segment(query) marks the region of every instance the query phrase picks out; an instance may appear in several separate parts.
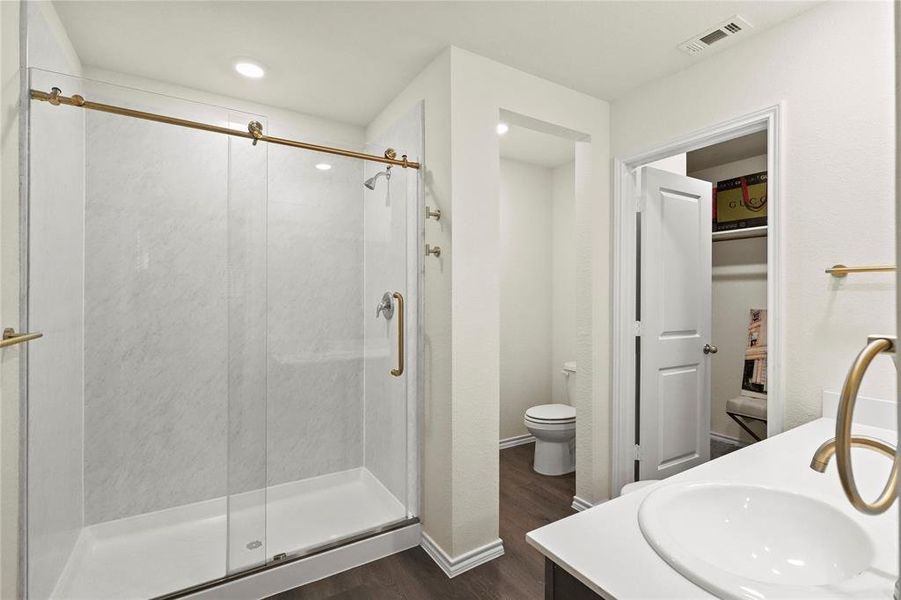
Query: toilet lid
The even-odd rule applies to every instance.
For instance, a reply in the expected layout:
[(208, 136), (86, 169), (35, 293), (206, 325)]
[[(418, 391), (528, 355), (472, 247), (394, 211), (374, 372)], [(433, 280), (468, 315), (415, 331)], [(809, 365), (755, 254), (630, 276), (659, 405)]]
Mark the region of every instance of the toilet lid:
[(571, 406), (563, 404), (546, 404), (532, 407), (526, 411), (525, 416), (530, 419), (545, 421), (555, 421), (574, 420), (576, 416), (575, 408)]

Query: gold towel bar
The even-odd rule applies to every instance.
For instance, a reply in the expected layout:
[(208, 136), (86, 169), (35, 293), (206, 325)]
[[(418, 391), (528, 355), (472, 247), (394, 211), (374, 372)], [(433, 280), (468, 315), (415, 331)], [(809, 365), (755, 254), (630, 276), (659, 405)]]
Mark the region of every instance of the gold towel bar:
[(892, 265), (883, 265), (867, 266), (849, 267), (841, 264), (837, 264), (832, 267), (825, 270), (826, 273), (838, 278), (846, 277), (850, 273), (875, 272), (893, 272), (896, 270), (896, 266)]
[(2, 339), (0, 339), (0, 348), (7, 347), (37, 339), (43, 336), (43, 333), (38, 332), (34, 333), (16, 333), (13, 328), (5, 328), (2, 333)]

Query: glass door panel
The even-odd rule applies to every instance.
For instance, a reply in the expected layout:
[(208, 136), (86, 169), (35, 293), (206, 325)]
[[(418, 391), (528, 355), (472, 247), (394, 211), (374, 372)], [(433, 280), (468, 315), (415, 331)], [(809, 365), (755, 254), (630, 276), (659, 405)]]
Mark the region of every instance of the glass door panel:
[[(417, 279), (414, 262), (411, 287), (408, 230), (417, 231), (418, 172), (372, 162), (275, 146), (269, 152), (268, 371), (269, 441), (267, 527), (270, 554), (298, 556), (402, 522), (411, 515), (409, 474), (408, 389), (416, 390)], [(397, 141), (398, 155), (409, 146), (411, 160), (419, 154), (421, 129), (415, 119), (389, 133)], [(274, 132), (279, 136), (311, 139), (309, 132)], [(365, 147), (365, 152), (381, 155), (388, 144)], [(400, 371), (401, 337), (405, 343), (404, 370)]]
[[(265, 453), (265, 383), (257, 373), (265, 359), (265, 343), (247, 329), (261, 326), (259, 315), (265, 312), (264, 283), (265, 228), (259, 227), (265, 207), (265, 148), (252, 157), (232, 146), (230, 136), (69, 106), (32, 100), (29, 131), (28, 324), (46, 335), (30, 350), (28, 374), (28, 597), (73, 597), (110, 598), (158, 596), (210, 581), (263, 560), (265, 488), (258, 483)], [(31, 70), (31, 87), (47, 92), (58, 86), (66, 97), (78, 92), (88, 100), (223, 126), (238, 117), (221, 108), (54, 73)], [(230, 552), (230, 527), (240, 529), (244, 553)], [(255, 553), (245, 549), (249, 542), (261, 542)]]
[[(229, 423), (228, 442), (228, 573), (233, 574), (265, 563), (267, 558), (266, 521), (267, 465), (266, 371), (267, 273), (267, 144), (254, 145), (244, 138), (229, 138), (228, 257), (228, 352), (229, 356), (228, 405)], [(266, 127), (267, 123), (264, 117), (231, 112), (228, 126), (246, 132), (249, 121), (257, 121)]]

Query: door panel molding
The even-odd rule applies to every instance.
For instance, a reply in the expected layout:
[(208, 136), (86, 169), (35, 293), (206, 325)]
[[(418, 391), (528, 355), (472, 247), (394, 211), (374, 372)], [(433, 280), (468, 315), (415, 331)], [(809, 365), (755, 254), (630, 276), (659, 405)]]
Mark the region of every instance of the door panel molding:
[(642, 479), (662, 479), (707, 461), (709, 457), (710, 399), (710, 358), (703, 353), (702, 344), (711, 342), (712, 238), (709, 229), (712, 213), (712, 185), (708, 182), (650, 167), (642, 167), (642, 213), (641, 224), (640, 309), (642, 317), (642, 351), (640, 357), (640, 374), (639, 431), (641, 451), (639, 474)]

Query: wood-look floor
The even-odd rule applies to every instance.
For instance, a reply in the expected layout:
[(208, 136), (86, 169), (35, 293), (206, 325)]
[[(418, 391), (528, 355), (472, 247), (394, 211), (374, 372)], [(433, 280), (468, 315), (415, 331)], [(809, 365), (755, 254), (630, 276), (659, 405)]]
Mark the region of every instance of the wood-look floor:
[(526, 532), (572, 514), (571, 504), (575, 486), (575, 476), (547, 477), (536, 474), (530, 467), (535, 446), (529, 444), (500, 451), (500, 535), (504, 543), (505, 554), (501, 557), (458, 576), (450, 580), (424, 551), (418, 547), (272, 597), (270, 600), (449, 600), (467, 599), (540, 600), (544, 597), (544, 557), (524, 540)]

